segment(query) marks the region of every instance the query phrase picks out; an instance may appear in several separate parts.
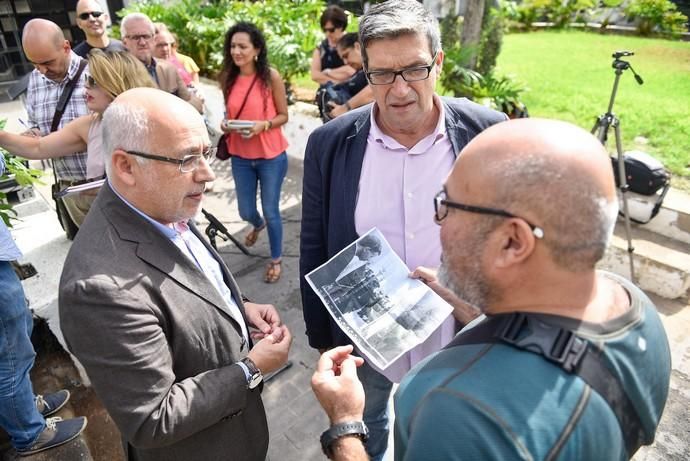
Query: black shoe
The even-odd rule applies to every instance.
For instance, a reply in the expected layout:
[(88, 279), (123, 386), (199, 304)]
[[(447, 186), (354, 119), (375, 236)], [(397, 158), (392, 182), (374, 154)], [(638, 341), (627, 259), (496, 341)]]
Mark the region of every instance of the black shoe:
[(54, 414), (62, 408), (67, 403), (70, 398), (70, 392), (67, 390), (61, 390), (57, 392), (45, 395), (37, 395), (35, 398), (37, 408), (43, 417), (47, 417)]
[(33, 444), (27, 448), (22, 450), (17, 450), (18, 456), (29, 456), (64, 444), (74, 439), (83, 431), (87, 424), (87, 417), (80, 417), (64, 420), (60, 417), (46, 418), (46, 427)]

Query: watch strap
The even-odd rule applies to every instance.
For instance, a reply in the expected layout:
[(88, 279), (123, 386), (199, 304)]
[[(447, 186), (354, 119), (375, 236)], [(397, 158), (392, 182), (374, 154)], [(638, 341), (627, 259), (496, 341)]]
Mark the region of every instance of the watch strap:
[(263, 380), (263, 376), (260, 370), (256, 365), (249, 357), (245, 357), (239, 361), (246, 367), (249, 372), (249, 377), (247, 383), (249, 389), (253, 389)]
[(338, 439), (345, 436), (352, 435), (358, 436), (363, 442), (367, 442), (369, 435), (369, 430), (363, 421), (350, 421), (332, 425), (328, 430), (324, 431), (321, 435), (320, 440), (323, 452), (329, 458), (333, 455), (332, 444)]

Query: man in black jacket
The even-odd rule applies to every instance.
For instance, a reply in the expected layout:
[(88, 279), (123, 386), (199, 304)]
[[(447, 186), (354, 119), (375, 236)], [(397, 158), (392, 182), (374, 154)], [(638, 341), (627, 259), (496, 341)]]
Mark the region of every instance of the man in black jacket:
[[(310, 345), (321, 350), (352, 343), (331, 318), (303, 276), (319, 266), (373, 227), (377, 227), (411, 270), (419, 266), (437, 267), (440, 260), (440, 242), (438, 229), (430, 218), (428, 207), (453, 164), (456, 154), (477, 134), (491, 125), (507, 119), (504, 115), (463, 99), (441, 98), (434, 91), (443, 60), (438, 23), (431, 13), (415, 0), (390, 1), (373, 6), (360, 20), (360, 40), (365, 72), (374, 95), (375, 103), (340, 116), (312, 133), (305, 152), (300, 267), (304, 316)], [(367, 396), (364, 419), (371, 432), (367, 449), (373, 459), (381, 459), (386, 449), (388, 433), (387, 403), (393, 383), (421, 359), (445, 345), (455, 334), (454, 318), (450, 317), (425, 341), (381, 373), (367, 364), (359, 370)]]

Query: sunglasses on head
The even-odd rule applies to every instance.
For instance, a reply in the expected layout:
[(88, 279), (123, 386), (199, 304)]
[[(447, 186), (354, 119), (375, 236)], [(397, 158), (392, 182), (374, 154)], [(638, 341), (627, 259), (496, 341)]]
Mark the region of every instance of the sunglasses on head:
[(82, 20), (86, 20), (91, 16), (94, 18), (99, 18), (102, 14), (103, 16), (104, 12), (94, 11), (90, 11), (92, 12), (86, 12), (82, 13), (77, 17)]
[(337, 27), (324, 27), (322, 30), (327, 33), (331, 33), (335, 32), (336, 28)]

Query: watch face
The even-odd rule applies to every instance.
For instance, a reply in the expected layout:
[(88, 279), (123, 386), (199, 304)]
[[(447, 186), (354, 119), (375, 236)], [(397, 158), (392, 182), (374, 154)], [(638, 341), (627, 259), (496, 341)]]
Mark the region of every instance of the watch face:
[(261, 372), (256, 372), (258, 373), (253, 374), (250, 379), (248, 383), (248, 385), (249, 389), (253, 389), (257, 387), (262, 380), (263, 378)]

